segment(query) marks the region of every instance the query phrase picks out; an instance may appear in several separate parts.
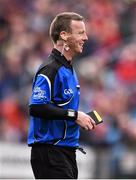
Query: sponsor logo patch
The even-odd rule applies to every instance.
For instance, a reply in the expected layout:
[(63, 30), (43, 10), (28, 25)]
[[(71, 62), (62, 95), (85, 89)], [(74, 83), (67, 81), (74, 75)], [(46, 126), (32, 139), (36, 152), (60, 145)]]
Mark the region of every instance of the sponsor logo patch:
[(42, 99), (46, 98), (45, 94), (46, 94), (45, 90), (43, 90), (39, 87), (35, 87), (33, 93), (33, 99), (39, 100), (37, 99)]

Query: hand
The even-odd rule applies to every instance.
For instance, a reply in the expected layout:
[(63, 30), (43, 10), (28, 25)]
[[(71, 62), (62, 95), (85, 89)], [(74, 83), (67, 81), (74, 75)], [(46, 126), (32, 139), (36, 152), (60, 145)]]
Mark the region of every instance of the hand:
[(89, 131), (93, 129), (94, 129), (95, 125), (96, 126), (95, 122), (90, 116), (83, 112), (79, 111), (78, 110), (78, 115), (76, 121), (75, 122), (81, 127), (86, 130), (90, 130)]

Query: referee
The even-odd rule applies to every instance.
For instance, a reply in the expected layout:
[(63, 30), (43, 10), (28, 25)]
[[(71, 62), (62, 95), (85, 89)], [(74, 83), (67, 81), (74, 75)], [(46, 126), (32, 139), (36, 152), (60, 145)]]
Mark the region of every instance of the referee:
[(89, 131), (93, 129), (95, 125), (94, 121), (86, 114), (84, 112), (78, 111), (80, 88), (76, 74), (72, 66), (72, 58), (76, 55), (82, 52), (84, 43), (87, 39), (86, 31), (83, 17), (81, 15), (71, 12), (64, 12), (56, 16), (52, 22), (50, 28), (50, 36), (53, 42), (53, 46), (54, 46), (50, 55), (40, 67), (34, 77), (32, 89), (32, 93), (29, 104), (30, 122), (28, 136), (28, 145), (32, 147), (31, 152), (31, 164), (34, 175), (36, 179), (78, 179), (78, 172), (76, 160), (76, 150), (79, 146), (78, 142), (79, 138), (79, 128), (81, 127)]

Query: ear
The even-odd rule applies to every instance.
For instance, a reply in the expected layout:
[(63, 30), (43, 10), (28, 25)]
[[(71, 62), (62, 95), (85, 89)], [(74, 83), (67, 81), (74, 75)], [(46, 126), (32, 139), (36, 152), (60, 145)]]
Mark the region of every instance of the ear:
[(60, 34), (61, 39), (65, 41), (67, 41), (68, 35), (69, 34), (65, 31), (61, 31)]

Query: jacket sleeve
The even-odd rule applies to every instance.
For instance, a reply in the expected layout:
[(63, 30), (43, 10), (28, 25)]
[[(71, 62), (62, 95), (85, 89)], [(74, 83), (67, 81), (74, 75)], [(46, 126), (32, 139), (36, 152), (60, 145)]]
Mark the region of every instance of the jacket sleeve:
[(68, 114), (68, 110), (63, 109), (58, 107), (55, 107), (49, 104), (31, 104), (29, 107), (29, 114), (34, 117), (38, 117), (43, 119), (44, 120), (76, 120), (77, 118), (77, 111), (75, 111), (75, 116), (73, 117), (69, 117)]

